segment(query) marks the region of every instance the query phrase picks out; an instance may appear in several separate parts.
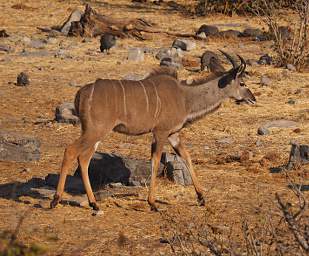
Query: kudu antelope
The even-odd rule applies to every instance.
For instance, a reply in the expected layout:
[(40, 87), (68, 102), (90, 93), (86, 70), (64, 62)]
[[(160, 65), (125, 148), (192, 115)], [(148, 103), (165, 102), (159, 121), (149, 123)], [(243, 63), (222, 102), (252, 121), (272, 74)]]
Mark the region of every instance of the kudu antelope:
[(129, 135), (140, 135), (152, 132), (153, 140), (151, 147), (151, 177), (148, 200), (152, 210), (157, 210), (155, 203), (155, 191), (157, 172), (164, 144), (168, 141), (178, 155), (184, 159), (188, 167), (197, 196), (199, 205), (205, 205), (203, 190), (193, 170), (190, 157), (180, 139), (179, 132), (185, 125), (201, 118), (207, 114), (219, 108), (223, 100), (230, 98), (237, 100), (243, 100), (249, 103), (255, 103), (255, 98), (251, 92), (241, 81), (241, 77), (246, 67), (244, 60), (239, 56), (242, 63), (238, 66), (233, 58), (226, 53), (222, 52), (232, 64), (233, 68), (222, 75), (206, 81), (201, 81), (195, 85), (189, 86), (183, 84), (177, 80), (175, 75), (167, 74), (167, 72), (154, 72), (142, 81), (99, 79), (92, 83), (86, 85), (77, 92), (75, 99), (75, 107), (81, 122), (81, 136), (72, 144), (67, 147), (65, 151), (57, 189), (51, 204), (52, 209), (60, 202), (63, 193), (66, 177), (69, 170), (73, 165), (74, 160), (78, 160), (84, 185), (90, 205), (94, 210), (99, 210), (89, 181), (88, 170), (89, 162), (99, 143), (109, 132), (113, 131)]

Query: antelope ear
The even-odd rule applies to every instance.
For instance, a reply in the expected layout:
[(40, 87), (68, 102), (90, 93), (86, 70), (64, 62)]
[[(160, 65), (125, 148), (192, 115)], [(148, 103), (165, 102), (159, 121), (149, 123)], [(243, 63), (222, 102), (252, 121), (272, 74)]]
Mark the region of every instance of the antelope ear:
[(218, 82), (218, 86), (221, 90), (222, 89), (224, 88), (234, 80), (236, 79), (237, 74), (238, 70), (237, 69), (233, 69), (233, 70), (225, 75), (221, 78), (220, 79)]

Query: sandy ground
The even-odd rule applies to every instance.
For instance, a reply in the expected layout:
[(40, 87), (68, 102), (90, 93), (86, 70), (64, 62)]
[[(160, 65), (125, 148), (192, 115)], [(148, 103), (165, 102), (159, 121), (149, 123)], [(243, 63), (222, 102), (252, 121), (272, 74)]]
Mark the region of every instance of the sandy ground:
[[(220, 109), (182, 132), (185, 143), (192, 157), (200, 181), (207, 192), (207, 207), (197, 207), (193, 186), (183, 187), (163, 179), (159, 181), (157, 198), (169, 204), (161, 206), (166, 210), (164, 214), (150, 212), (146, 200), (147, 188), (137, 189), (139, 196), (120, 199), (111, 198), (99, 203), (104, 212), (103, 216), (93, 217), (89, 208), (59, 205), (55, 210), (48, 210), (49, 200), (25, 196), (18, 199), (5, 196), (0, 198), (0, 230), (13, 230), (21, 216), (31, 208), (20, 230), (19, 239), (26, 244), (37, 243), (46, 248), (49, 255), (172, 255), (169, 245), (159, 242), (164, 233), (164, 215), (189, 216), (200, 218), (206, 214), (210, 223), (227, 227), (239, 226), (243, 218), (249, 219), (252, 223), (259, 224), (270, 210), (276, 208), (275, 192), (296, 203), (288, 189), (285, 174), (272, 174), (269, 168), (285, 164), (288, 160), (291, 139), (309, 145), (309, 73), (297, 73), (280, 68), (255, 66), (247, 68), (251, 75), (246, 82), (255, 94), (258, 102), (255, 106), (239, 105), (226, 101)], [(99, 53), (99, 38), (92, 38), (85, 43), (79, 38), (56, 37), (56, 41), (45, 46), (45, 51), (55, 51), (62, 47), (73, 57), (64, 59), (51, 57), (25, 57), (20, 54), (23, 49), (27, 51), (41, 51), (28, 47), (24, 42), (24, 37), (45, 39), (47, 35), (35, 28), (61, 24), (74, 8), (84, 9), (82, 1), (22, 1), (31, 9), (19, 10), (10, 7), (21, 1), (0, 1), (2, 12), (0, 27), (6, 30), (12, 37), (0, 39), (0, 44), (10, 45), (14, 50), (9, 53), (0, 52), (0, 129), (19, 132), (39, 138), (42, 144), (40, 162), (16, 163), (0, 162), (0, 191), (6, 189), (8, 184), (22, 183), (34, 177), (43, 177), (50, 173), (58, 173), (64, 148), (79, 135), (80, 127), (52, 122), (35, 124), (39, 121), (53, 120), (55, 108), (60, 103), (73, 100), (77, 89), (69, 83), (81, 85), (99, 78), (121, 78), (128, 74), (145, 74), (158, 65), (158, 60), (147, 54), (143, 64), (126, 61), (128, 47), (161, 47), (170, 46), (174, 39), (163, 34), (153, 34), (147, 42), (128, 39), (120, 40), (109, 56)], [(193, 19), (171, 11), (148, 8), (132, 9), (130, 1), (88, 1), (98, 12), (115, 17), (145, 18), (164, 30), (193, 33), (202, 24), (221, 24), (220, 29), (232, 28), (223, 24), (234, 24), (233, 28), (240, 29), (250, 26), (263, 27), (254, 18), (214, 16)], [(219, 49), (240, 54), (245, 58), (259, 58), (262, 54), (271, 53), (270, 43), (234, 40), (197, 41), (197, 48), (185, 55), (199, 57), (206, 49), (215, 50)], [(109, 152), (140, 159), (149, 159), (151, 136), (130, 137), (113, 133), (99, 147), (99, 151)], [(278, 119), (297, 120), (300, 130), (296, 132), (291, 129), (272, 129), (269, 136), (257, 136), (257, 128), (265, 122)], [(22, 71), (28, 72), (32, 84), (27, 87), (15, 87), (16, 76)], [(291, 179), (308, 184), (308, 166), (299, 171), (290, 173)], [(250, 160), (241, 162), (225, 162), (226, 155), (242, 155), (250, 152)], [(261, 88), (259, 81), (262, 74), (267, 74), (271, 79), (271, 86)], [(180, 78), (185, 79), (196, 74), (181, 69)], [(219, 143), (222, 138), (229, 138), (229, 143)], [(296, 104), (288, 104), (289, 99), (294, 99)], [(304, 195), (308, 200), (309, 194), (305, 190)]]

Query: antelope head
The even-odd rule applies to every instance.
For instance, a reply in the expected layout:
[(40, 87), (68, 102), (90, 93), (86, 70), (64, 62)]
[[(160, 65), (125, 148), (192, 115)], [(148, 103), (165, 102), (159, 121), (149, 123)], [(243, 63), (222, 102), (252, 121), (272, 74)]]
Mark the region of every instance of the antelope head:
[(227, 72), (220, 78), (218, 82), (218, 86), (227, 97), (230, 98), (234, 99), (238, 102), (243, 101), (249, 104), (255, 104), (256, 100), (253, 94), (242, 80), (246, 68), (246, 64), (244, 60), (241, 56), (237, 55), (241, 62), (241, 64), (237, 65), (236, 61), (228, 54), (222, 51), (221, 51), (224, 56), (228, 59), (233, 66), (233, 68)]

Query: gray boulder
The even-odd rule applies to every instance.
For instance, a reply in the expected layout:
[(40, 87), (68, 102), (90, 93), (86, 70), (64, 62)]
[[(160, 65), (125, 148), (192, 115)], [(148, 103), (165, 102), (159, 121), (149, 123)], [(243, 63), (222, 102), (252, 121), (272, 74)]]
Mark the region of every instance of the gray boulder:
[(0, 161), (26, 162), (32, 161), (36, 161), (40, 159), (40, 142), (38, 139), (27, 136), (21, 135), (16, 133), (1, 131), (0, 134)]
[(198, 30), (196, 33), (196, 35), (200, 35), (200, 34), (204, 33), (204, 34), (206, 37), (216, 35), (220, 32), (219, 31), (218, 27), (210, 25), (203, 24)]
[(161, 162), (164, 166), (164, 174), (171, 180), (177, 184), (180, 184), (185, 186), (190, 185), (192, 184), (192, 180), (190, 174), (190, 173), (183, 159), (178, 156), (179, 155), (164, 152), (162, 155)]
[(68, 103), (66, 102), (56, 107), (55, 116), (55, 120), (60, 123), (64, 123), (77, 124), (79, 123), (79, 119), (77, 115), (76, 114), (75, 107), (73, 103)]

